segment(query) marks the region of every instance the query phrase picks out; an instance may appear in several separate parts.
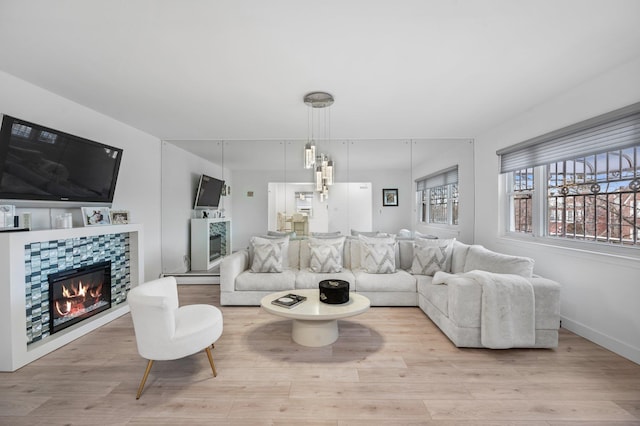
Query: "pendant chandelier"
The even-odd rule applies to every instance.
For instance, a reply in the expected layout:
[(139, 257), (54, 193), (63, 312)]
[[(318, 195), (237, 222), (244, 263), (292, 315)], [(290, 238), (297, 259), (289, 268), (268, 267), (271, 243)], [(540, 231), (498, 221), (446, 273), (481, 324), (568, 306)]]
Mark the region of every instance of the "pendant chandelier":
[(317, 149), (316, 138), (320, 143), (320, 147), (328, 148), (328, 143), (330, 139), (330, 111), (329, 107), (334, 103), (334, 99), (331, 94), (324, 92), (312, 92), (304, 95), (304, 103), (309, 107), (308, 124), (308, 134), (304, 152), (304, 167), (315, 171), (314, 175), (315, 181), (315, 189), (320, 195), (320, 201), (322, 202), (328, 198), (328, 187), (333, 184), (334, 162), (328, 156), (323, 153), (317, 154)]

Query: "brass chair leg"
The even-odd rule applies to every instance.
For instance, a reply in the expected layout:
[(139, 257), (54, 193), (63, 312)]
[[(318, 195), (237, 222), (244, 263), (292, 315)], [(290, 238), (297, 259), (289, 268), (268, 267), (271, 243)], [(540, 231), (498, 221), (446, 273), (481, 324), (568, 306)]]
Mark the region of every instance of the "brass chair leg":
[(140, 397), (145, 384), (153, 364), (153, 360), (149, 360), (143, 377), (138, 389), (137, 396), (136, 394), (136, 399), (137, 401)]
[(214, 377), (217, 377), (217, 372), (214, 363), (211, 351), (212, 350), (208, 347), (205, 349), (209, 360), (210, 365), (212, 369)]

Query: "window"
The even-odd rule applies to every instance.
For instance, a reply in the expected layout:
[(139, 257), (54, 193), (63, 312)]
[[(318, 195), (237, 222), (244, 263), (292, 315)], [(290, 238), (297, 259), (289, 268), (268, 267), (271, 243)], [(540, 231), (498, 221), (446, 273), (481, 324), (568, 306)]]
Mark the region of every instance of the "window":
[(638, 208), (640, 197), (640, 107), (639, 103), (534, 139), (498, 152), (501, 158), (501, 171), (506, 179), (508, 207), (508, 231), (534, 234), (565, 239), (588, 241), (626, 246), (640, 246), (640, 212)]
[(458, 189), (458, 166), (416, 180), (417, 186), (416, 198), (418, 209), (418, 221), (425, 223), (453, 225), (458, 225), (458, 202), (459, 198)]
[(548, 164), (548, 176), (547, 203), (550, 218), (557, 218), (553, 221), (549, 220), (549, 235), (570, 238), (621, 244), (639, 244), (638, 230), (640, 226), (640, 218), (635, 207), (640, 195), (637, 189), (640, 183), (640, 142), (636, 146)]
[(526, 168), (512, 172), (510, 186), (511, 190), (509, 194), (510, 202), (510, 217), (511, 231), (515, 232), (532, 233), (533, 207), (534, 179), (534, 168)]

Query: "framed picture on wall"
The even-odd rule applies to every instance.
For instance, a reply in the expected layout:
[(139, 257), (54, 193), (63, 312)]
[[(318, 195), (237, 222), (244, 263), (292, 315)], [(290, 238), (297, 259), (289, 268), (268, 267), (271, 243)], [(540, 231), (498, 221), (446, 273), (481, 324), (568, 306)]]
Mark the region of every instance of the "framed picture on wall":
[(130, 219), (129, 218), (129, 211), (127, 210), (111, 210), (110, 212), (111, 224), (113, 225), (128, 224)]
[(383, 200), (383, 206), (398, 206), (398, 190), (397, 188), (395, 189), (384, 189), (382, 190)]
[(110, 214), (110, 209), (107, 207), (82, 207), (81, 210), (82, 210), (83, 222), (84, 226), (111, 225)]

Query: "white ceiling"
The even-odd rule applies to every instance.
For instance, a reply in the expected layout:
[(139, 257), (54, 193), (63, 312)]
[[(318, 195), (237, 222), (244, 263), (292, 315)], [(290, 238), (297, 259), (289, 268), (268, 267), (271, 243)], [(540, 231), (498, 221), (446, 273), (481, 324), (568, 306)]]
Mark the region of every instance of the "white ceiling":
[(336, 139), (472, 137), (568, 89), (640, 56), (640, 0), (373, 0), (203, 0), (197, 1), (143, 0), (0, 0), (0, 69), (165, 140), (258, 139), (305, 139), (308, 111), (301, 98), (309, 91), (322, 90), (332, 93), (337, 101), (331, 108), (331, 136)]

